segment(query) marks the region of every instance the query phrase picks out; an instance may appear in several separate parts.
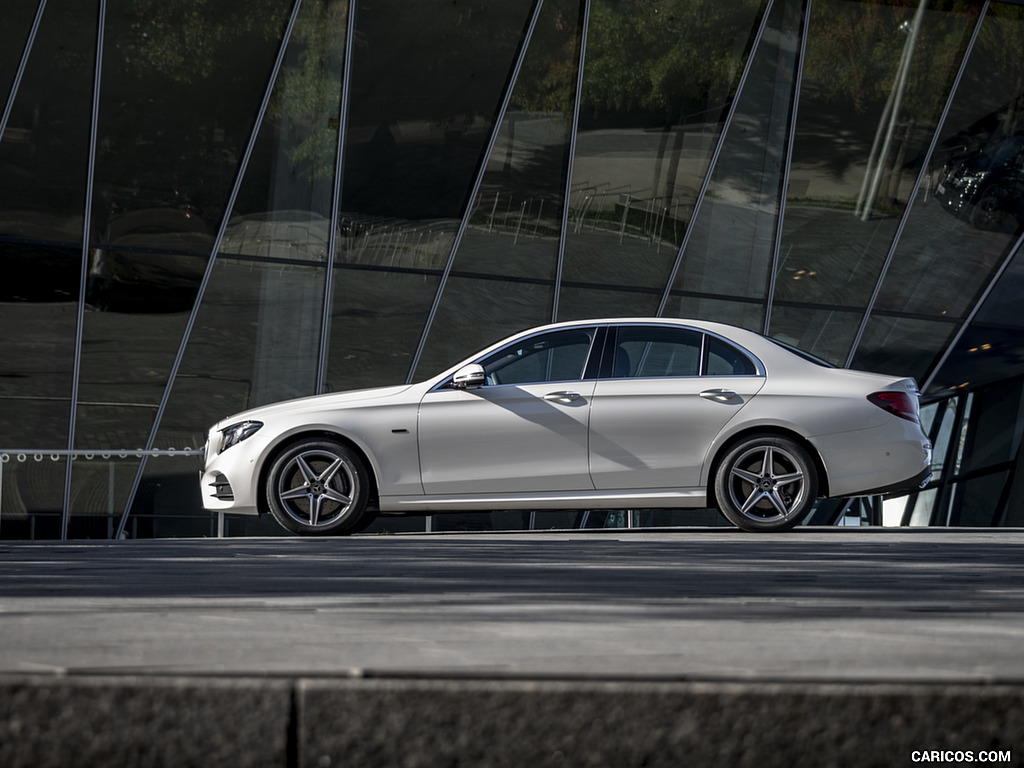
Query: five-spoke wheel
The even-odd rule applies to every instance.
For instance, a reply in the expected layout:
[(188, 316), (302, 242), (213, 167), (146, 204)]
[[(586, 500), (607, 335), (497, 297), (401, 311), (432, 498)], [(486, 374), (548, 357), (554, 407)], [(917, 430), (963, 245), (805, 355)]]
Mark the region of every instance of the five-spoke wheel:
[(749, 438), (734, 446), (724, 457), (719, 465), (715, 478), (715, 492), (720, 510), (728, 520), (742, 529), (752, 531), (778, 531), (791, 529), (809, 512), (814, 503), (818, 485), (816, 468), (807, 451), (793, 440), (781, 436), (761, 435)]
[(369, 476), (363, 462), (356, 453), (342, 443), (327, 439), (306, 439), (290, 446), (274, 460), (266, 476), (266, 494), (271, 513), (282, 526), (295, 533), (319, 535), (335, 535), (355, 532), (364, 526), (369, 488)]

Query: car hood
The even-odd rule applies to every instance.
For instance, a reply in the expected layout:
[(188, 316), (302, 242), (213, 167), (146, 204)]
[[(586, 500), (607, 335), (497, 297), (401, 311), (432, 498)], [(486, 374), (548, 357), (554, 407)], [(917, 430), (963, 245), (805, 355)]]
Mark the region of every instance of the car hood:
[(213, 428), (218, 429), (228, 425), (248, 420), (265, 420), (281, 415), (309, 411), (317, 411), (359, 406), (371, 401), (383, 400), (394, 398), (411, 389), (413, 385), (400, 385), (386, 387), (348, 391), (298, 398), (258, 407), (234, 414), (219, 421)]

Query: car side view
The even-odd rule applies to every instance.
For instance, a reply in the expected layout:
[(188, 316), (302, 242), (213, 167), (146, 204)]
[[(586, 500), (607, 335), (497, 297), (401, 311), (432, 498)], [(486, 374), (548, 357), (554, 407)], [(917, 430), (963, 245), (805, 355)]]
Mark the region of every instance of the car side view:
[(300, 534), (349, 534), (363, 529), (378, 515), (503, 510), (694, 508), (716, 506), (732, 524), (749, 531), (787, 531), (809, 515), (816, 499), (906, 492), (921, 486), (930, 476), (931, 448), (919, 422), (917, 385), (913, 379), (834, 368), (754, 332), (718, 323), (657, 318), (574, 321), (530, 329), (495, 344), (441, 373), (420, 383), (308, 397), (256, 408), (227, 418), (210, 428), (201, 478), (204, 505), (209, 510), (248, 514), (270, 513), (287, 530)]

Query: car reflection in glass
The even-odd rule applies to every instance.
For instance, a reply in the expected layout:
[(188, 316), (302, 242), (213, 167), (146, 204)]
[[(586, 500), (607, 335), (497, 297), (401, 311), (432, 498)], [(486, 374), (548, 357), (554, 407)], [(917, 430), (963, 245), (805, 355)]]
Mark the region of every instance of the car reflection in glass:
[(284, 528), (299, 534), (346, 534), (361, 530), (379, 514), (427, 514), (461, 511), (578, 509), (583, 510), (717, 507), (730, 522), (749, 531), (785, 531), (807, 518), (817, 498), (885, 494), (918, 488), (930, 475), (931, 448), (919, 422), (917, 386), (914, 379), (838, 369), (748, 330), (710, 322), (661, 319), (615, 319), (556, 324), (519, 333), (420, 383), (309, 397), (253, 409), (226, 418), (210, 429), (201, 481), (205, 508), (226, 513), (271, 513)]
[(950, 161), (944, 169), (936, 189), (936, 197), (946, 210), (966, 220), (978, 230), (1000, 230), (1006, 225), (1024, 224), (1024, 135), (1017, 135), (990, 148), (978, 150)]

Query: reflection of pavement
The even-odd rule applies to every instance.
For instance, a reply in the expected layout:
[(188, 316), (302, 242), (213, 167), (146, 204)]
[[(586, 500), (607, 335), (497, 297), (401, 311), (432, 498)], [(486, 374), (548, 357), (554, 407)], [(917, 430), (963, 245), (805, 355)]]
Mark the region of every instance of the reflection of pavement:
[[(779, 537), (693, 529), (607, 533), (369, 536), (338, 540), (152, 541), (47, 545), (6, 543), (0, 556), (3, 622), (0, 626), (0, 761), (6, 766), (58, 764), (27, 760), (44, 736), (71, 747), (94, 719), (67, 702), (102, 702), (102, 716), (117, 724), (117, 740), (90, 736), (84, 747), (129, 750), (144, 734), (157, 749), (178, 743), (177, 728), (155, 728), (152, 718), (193, 712), (181, 726), (194, 727), (201, 745), (220, 737), (245, 753), (251, 745), (236, 740), (249, 733), (266, 753), (251, 765), (328, 765), (309, 756), (355, 748), (354, 765), (388, 765), (435, 750), (461, 765), (529, 765), (536, 749), (566, 749), (567, 764), (664, 765), (696, 764), (701, 765), (898, 764), (914, 749), (955, 742), (961, 749), (1019, 749), (1024, 671), (1024, 597), (1019, 532), (1007, 530), (803, 530)], [(587, 750), (627, 749), (612, 763), (579, 760)], [(289, 738), (293, 749), (310, 750), (301, 762), (286, 762)], [(494, 749), (509, 749), (505, 762), (487, 762)]]

